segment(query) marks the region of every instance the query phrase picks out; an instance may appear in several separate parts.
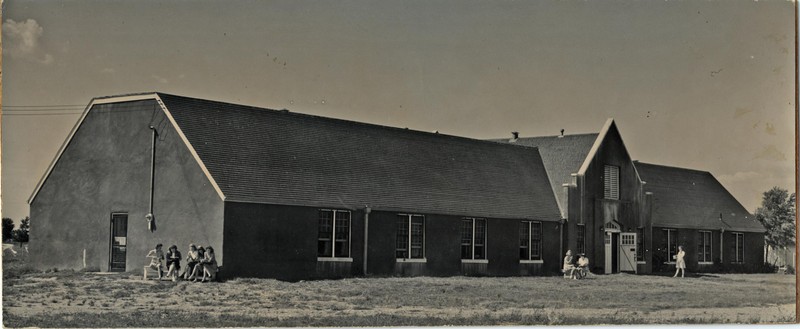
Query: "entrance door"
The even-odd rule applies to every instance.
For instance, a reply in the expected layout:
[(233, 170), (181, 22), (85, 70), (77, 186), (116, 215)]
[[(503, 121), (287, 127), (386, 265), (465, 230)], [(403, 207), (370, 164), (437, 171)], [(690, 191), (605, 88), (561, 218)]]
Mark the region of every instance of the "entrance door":
[(124, 272), (126, 268), (127, 230), (127, 223), (128, 215), (123, 213), (115, 213), (111, 215), (111, 245), (109, 270), (113, 272)]
[(616, 252), (619, 248), (619, 239), (620, 233), (616, 232), (606, 232), (605, 237), (605, 262), (604, 273), (608, 274), (613, 273), (619, 272), (619, 257), (618, 252)]
[(636, 233), (621, 233), (620, 237), (621, 241), (619, 249), (619, 265), (620, 271), (631, 272), (636, 272)]

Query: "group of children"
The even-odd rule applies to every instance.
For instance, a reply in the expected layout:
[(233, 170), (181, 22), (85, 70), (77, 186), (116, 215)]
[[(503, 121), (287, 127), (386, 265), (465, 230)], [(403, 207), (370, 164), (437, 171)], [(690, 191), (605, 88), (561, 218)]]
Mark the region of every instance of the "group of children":
[[(147, 274), (148, 270), (153, 270), (158, 272), (158, 279), (166, 278), (176, 282), (178, 279), (198, 281), (198, 277), (202, 274), (201, 282), (213, 281), (216, 277), (216, 274), (218, 269), (213, 248), (209, 246), (205, 247), (197, 247), (193, 244), (188, 245), (190, 250), (186, 258), (186, 268), (184, 272), (180, 273), (182, 256), (176, 245), (172, 245), (165, 256), (162, 250), (162, 244), (158, 243), (155, 248), (148, 253), (147, 257), (151, 259), (150, 265), (144, 267), (144, 279), (147, 280)], [(163, 274), (166, 267), (166, 275)]]
[(565, 255), (564, 262), (563, 271), (566, 278), (569, 272), (569, 278), (573, 279), (584, 278), (589, 272), (589, 260), (584, 254), (580, 254), (578, 259), (577, 264), (573, 262), (573, 258), (572, 251), (568, 250)]

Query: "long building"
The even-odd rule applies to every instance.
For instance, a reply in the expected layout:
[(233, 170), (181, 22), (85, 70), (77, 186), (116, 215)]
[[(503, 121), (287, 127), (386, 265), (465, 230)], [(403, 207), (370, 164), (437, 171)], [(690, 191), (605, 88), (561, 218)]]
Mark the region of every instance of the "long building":
[[(722, 229), (703, 217), (701, 226), (677, 227), (653, 208), (674, 206), (661, 185), (645, 183), (642, 172), (662, 178), (672, 172), (656, 174), (631, 160), (612, 119), (597, 134), (508, 139), (487, 141), (184, 97), (154, 92), (92, 99), (29, 199), (32, 222), (31, 250), (33, 262), (42, 267), (78, 268), (91, 267), (106, 271), (139, 271), (148, 261), (144, 255), (158, 243), (174, 244), (184, 251), (190, 243), (214, 247), (223, 277), (268, 277), (291, 280), (369, 275), (484, 275), (489, 276), (548, 275), (558, 273), (566, 249), (590, 255), (597, 273), (634, 272), (645, 273), (662, 269), (653, 262), (670, 256), (659, 250), (673, 250), (674, 243), (686, 243), (687, 250), (703, 246), (706, 230)], [(702, 199), (728, 200), (709, 207), (726, 215), (734, 208), (738, 217), (725, 217), (724, 248), (741, 248), (743, 255), (737, 262), (760, 262), (753, 249), (763, 245), (763, 230), (721, 185), (696, 195)], [(659, 231), (669, 235), (663, 248)], [(694, 217), (679, 216), (678, 221), (692, 221)], [(738, 253), (727, 253), (724, 262)], [(740, 241), (735, 232), (745, 232)]]

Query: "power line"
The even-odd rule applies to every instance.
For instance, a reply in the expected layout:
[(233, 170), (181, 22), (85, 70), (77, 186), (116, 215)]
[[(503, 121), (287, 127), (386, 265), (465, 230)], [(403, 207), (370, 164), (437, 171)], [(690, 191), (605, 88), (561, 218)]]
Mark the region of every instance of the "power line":
[(84, 104), (77, 104), (73, 105), (4, 105), (1, 107), (6, 108), (42, 108), (57, 107), (61, 108), (62, 107), (82, 107), (80, 108), (87, 106)]
[(51, 116), (56, 115), (80, 115), (81, 113), (82, 112), (78, 112), (74, 113), (2, 113), (3, 116), (43, 116), (47, 115)]

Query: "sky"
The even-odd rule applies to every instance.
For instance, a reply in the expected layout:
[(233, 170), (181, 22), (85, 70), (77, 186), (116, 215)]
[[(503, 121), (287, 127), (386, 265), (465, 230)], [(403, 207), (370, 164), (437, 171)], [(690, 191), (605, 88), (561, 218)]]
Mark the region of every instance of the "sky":
[(18, 220), (29, 214), (27, 200), (92, 97), (154, 91), (358, 121), (482, 139), (509, 137), (512, 130), (528, 136), (599, 132), (607, 118), (615, 119), (631, 157), (640, 161), (709, 171), (751, 212), (760, 205), (762, 193), (774, 186), (795, 190), (795, 61), (794, 4), (786, 1), (418, 1), (124, 1), (53, 1), (3, 1), (2, 44), (2, 216)]

